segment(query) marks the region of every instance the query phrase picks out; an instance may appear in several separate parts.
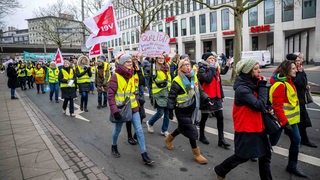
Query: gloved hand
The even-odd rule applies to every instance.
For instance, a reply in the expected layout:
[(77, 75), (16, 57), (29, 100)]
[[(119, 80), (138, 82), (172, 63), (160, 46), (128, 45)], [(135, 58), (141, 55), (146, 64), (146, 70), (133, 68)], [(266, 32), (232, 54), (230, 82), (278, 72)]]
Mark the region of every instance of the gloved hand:
[(174, 116), (173, 111), (173, 109), (169, 109), (169, 119), (171, 119), (172, 120)]
[(288, 122), (284, 127), (283, 125), (284, 133), (287, 135), (291, 135), (293, 130), (291, 126), (291, 124), (290, 126)]
[(113, 114), (115, 119), (118, 121), (120, 121), (122, 118), (121, 114), (118, 112), (117, 112)]

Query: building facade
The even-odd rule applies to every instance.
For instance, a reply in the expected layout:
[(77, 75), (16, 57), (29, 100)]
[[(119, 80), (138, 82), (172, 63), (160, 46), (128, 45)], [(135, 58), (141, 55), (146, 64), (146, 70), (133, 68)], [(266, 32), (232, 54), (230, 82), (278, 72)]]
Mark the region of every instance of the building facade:
[[(298, 51), (304, 53), (307, 63), (312, 62), (320, 64), (320, 45), (320, 9), (318, 0), (264, 0), (257, 6), (244, 13), (243, 17), (242, 34), (243, 38), (242, 47), (242, 51), (257, 50), (270, 50), (273, 63), (278, 63), (285, 59), (285, 55), (289, 53)], [(171, 37), (170, 42), (171, 56), (176, 53), (183, 54), (189, 54), (192, 59), (199, 60), (204, 52), (209, 51), (216, 51), (218, 54), (223, 53), (228, 56), (233, 57), (234, 27), (234, 20), (233, 11), (227, 8), (223, 8), (216, 10), (211, 10), (202, 5), (190, 0), (182, 0), (178, 2), (172, 1), (167, 1), (164, 10), (160, 12), (152, 23), (150, 29), (157, 31), (164, 31)], [(141, 21), (138, 15), (128, 9), (120, 8), (116, 8), (116, 14), (121, 33), (121, 38), (107, 42), (108, 47), (117, 47), (121, 46), (128, 50), (138, 50), (138, 46)], [(235, 6), (234, 0), (206, 0), (205, 3), (215, 7), (225, 4), (229, 4)], [(154, 0), (154, 5), (157, 5), (158, 0)]]
[(28, 44), (29, 42), (29, 40), (28, 29), (24, 29), (18, 30), (12, 27), (8, 27), (8, 31), (2, 33), (2, 35), (0, 37), (0, 43), (20, 44)]

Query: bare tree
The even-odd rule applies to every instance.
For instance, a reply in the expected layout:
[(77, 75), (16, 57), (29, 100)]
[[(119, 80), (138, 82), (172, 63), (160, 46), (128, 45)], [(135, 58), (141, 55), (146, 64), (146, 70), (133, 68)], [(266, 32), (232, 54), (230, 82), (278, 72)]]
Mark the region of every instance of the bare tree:
[(53, 43), (61, 48), (63, 44), (70, 44), (72, 47), (72, 41), (79, 41), (79, 39), (73, 39), (75, 34), (81, 34), (83, 25), (83, 23), (74, 19), (77, 17), (77, 9), (73, 6), (69, 5), (65, 5), (62, 0), (58, 0), (56, 3), (46, 8), (39, 8), (35, 13), (37, 20), (38, 24), (36, 26), (40, 28), (33, 28), (35, 32), (42, 36), (43, 40), (48, 44)]
[[(234, 54), (234, 64), (236, 65), (238, 61), (239, 61), (241, 57), (242, 41), (242, 18), (244, 13), (248, 10), (256, 6), (264, 0), (236, 0), (235, 3), (231, 4), (224, 4), (214, 7), (213, 7), (209, 4), (204, 3), (203, 0), (192, 0), (207, 7), (211, 10), (216, 10), (222, 8), (228, 8), (232, 10), (233, 10), (234, 20), (234, 29), (235, 33), (233, 50)], [(231, 79), (232, 81), (235, 79), (236, 75), (235, 68), (233, 68)]]
[(18, 0), (1, 0), (0, 7), (0, 26), (4, 26), (6, 24), (3, 21), (3, 19), (6, 15), (11, 14), (13, 14), (17, 8), (21, 8), (22, 7), (20, 3), (19, 4)]

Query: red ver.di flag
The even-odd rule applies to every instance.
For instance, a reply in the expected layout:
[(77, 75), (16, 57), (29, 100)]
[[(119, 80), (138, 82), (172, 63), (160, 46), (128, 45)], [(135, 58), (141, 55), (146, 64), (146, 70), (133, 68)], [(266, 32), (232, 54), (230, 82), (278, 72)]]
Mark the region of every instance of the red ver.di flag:
[(62, 66), (64, 62), (60, 49), (58, 48), (57, 52), (55, 56), (55, 60), (56, 66)]
[(113, 39), (118, 38), (120, 37), (120, 33), (119, 30), (115, 16), (114, 9), (112, 3), (108, 1), (105, 6), (101, 9), (92, 17), (88, 18), (84, 20), (84, 23), (88, 28), (91, 32), (91, 33), (86, 42), (86, 47), (89, 48), (97, 44), (102, 42), (106, 42)]
[(98, 56), (103, 55), (103, 51), (102, 48), (101, 43), (99, 43), (95, 45), (90, 49), (89, 56), (90, 59)]

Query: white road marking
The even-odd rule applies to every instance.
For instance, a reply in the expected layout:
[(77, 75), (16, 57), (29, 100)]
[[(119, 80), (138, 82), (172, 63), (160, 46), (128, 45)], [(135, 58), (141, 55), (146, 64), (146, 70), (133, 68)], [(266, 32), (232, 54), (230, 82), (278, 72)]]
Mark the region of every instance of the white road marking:
[[(80, 110), (80, 106), (74, 103), (74, 105), (75, 109), (78, 108), (76, 109), (78, 110), (74, 110), (74, 112), (75, 118), (88, 122), (89, 122), (91, 121), (87, 119), (80, 115), (80, 114), (84, 112)], [(69, 112), (69, 107), (67, 106), (66, 112)], [(59, 99), (63, 101), (63, 100), (60, 96)]]
[[(303, 162), (306, 163), (316, 166), (320, 167), (320, 158), (314, 157), (303, 153), (299, 153), (299, 155), (298, 159)], [(278, 146), (273, 146), (273, 152), (279, 155), (286, 156), (287, 158), (288, 154), (288, 149), (283, 148)], [(205, 129), (206, 132), (216, 135), (218, 135), (218, 132), (216, 128), (214, 128), (206, 126)], [(234, 139), (234, 134), (224, 131), (225, 138), (233, 141)], [(145, 112), (151, 115), (153, 115), (157, 112), (149, 109), (145, 109)], [(174, 120), (171, 120), (176, 123), (177, 123), (177, 121), (175, 117), (174, 116)], [(232, 98), (230, 98), (226, 97), (226, 98), (230, 99), (234, 99)]]

